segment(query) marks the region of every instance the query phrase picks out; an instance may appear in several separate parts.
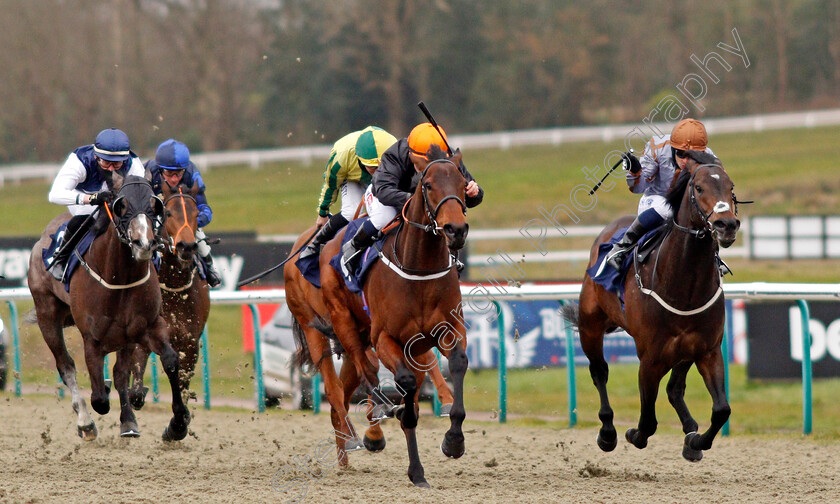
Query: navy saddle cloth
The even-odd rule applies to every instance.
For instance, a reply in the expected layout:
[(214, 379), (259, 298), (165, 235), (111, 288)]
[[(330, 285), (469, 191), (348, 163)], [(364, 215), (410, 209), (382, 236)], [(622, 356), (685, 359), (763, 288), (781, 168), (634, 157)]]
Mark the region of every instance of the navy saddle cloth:
[(616, 293), (623, 302), (626, 275), (634, 259), (634, 255), (639, 254), (639, 262), (644, 263), (647, 258), (656, 246), (658, 246), (667, 234), (670, 226), (664, 225), (645, 233), (635, 247), (625, 257), (620, 271), (616, 271), (612, 266), (604, 263), (605, 257), (616, 243), (622, 239), (628, 227), (621, 228), (616, 231), (609, 241), (599, 245), (598, 258), (594, 266), (585, 270), (595, 283), (600, 285), (610, 292)]
[[(340, 252), (330, 259), (330, 265), (340, 274), (344, 277), (345, 282), (350, 290), (355, 293), (361, 293), (364, 277), (371, 266), (376, 260), (382, 248), (383, 240), (379, 240), (374, 245), (363, 252), (363, 256), (359, 271), (351, 273), (349, 277), (343, 273), (341, 265), (342, 252)], [(315, 254), (303, 259), (298, 258), (295, 263), (305, 279), (317, 288), (321, 288), (319, 255)], [(342, 239), (342, 245), (352, 239), (359, 227), (370, 218), (364, 217), (350, 222), (346, 227), (345, 233)]]
[[(62, 277), (62, 281), (66, 292), (69, 292), (69, 285), (72, 275), (80, 264), (79, 257), (85, 254), (90, 247), (95, 237), (93, 226), (81, 240), (76, 248), (77, 254), (73, 253), (69, 256), (64, 273)], [(53, 255), (60, 242), (64, 238), (64, 234), (68, 223), (66, 222), (57, 229), (55, 234), (50, 235), (51, 241), (49, 246), (42, 250), (42, 258), (45, 268), (48, 266)], [(56, 240), (59, 236), (61, 240)]]

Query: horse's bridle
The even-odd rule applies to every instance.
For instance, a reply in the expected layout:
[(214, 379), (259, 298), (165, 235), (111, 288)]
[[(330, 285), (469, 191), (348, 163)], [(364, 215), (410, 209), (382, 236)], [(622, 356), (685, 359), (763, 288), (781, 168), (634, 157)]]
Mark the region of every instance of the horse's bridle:
[(427, 189), (424, 183), (424, 178), (430, 166), (437, 163), (448, 163), (452, 165), (457, 169), (458, 167), (455, 163), (447, 159), (438, 159), (428, 163), (422, 174), (419, 182), (424, 204), (424, 209), (431, 224), (426, 225), (409, 220), (405, 213), (405, 211), (408, 206), (408, 200), (402, 210), (402, 218), (406, 223), (438, 236), (438, 232), (442, 229), (436, 222), (437, 215), (441, 206), (448, 200), (453, 199), (459, 203), (462, 209), (463, 214), (466, 215), (467, 211), (467, 207), (464, 201), (456, 195), (449, 195), (445, 197), (432, 209), (429, 201)]
[(175, 193), (169, 195), (163, 202), (165, 208), (169, 202), (176, 198), (180, 198), (181, 200), (182, 208), (184, 216), (184, 222), (175, 234), (175, 236), (170, 236), (168, 246), (170, 252), (174, 254), (175, 241), (175, 237), (185, 228), (191, 231), (195, 236), (195, 232), (189, 224), (187, 217), (187, 213), (185, 201), (188, 199), (198, 204), (194, 197), (190, 194), (184, 193), (179, 185), (177, 194)]
[[(125, 244), (131, 246), (131, 242), (128, 236), (127, 226), (131, 219), (117, 219), (111, 211), (109, 204), (106, 201), (105, 208), (109, 218), (114, 225), (119, 241)], [(159, 232), (163, 222), (161, 216), (156, 215), (151, 219), (153, 224), (155, 238), (158, 238)], [(149, 182), (137, 181), (130, 181), (125, 183), (124, 183), (119, 192), (122, 192), (125, 187), (132, 185), (147, 185)], [(126, 196), (118, 196), (114, 202), (115, 203)]]

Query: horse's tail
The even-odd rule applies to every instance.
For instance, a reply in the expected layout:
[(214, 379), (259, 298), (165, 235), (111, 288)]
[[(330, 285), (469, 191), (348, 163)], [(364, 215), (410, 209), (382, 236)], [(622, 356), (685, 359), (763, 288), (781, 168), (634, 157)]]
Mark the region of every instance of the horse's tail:
[(571, 302), (562, 304), (560, 311), (563, 318), (574, 326), (577, 327), (579, 323), (579, 303), (575, 302)]
[(300, 369), (302, 372), (306, 369), (312, 370), (315, 367), (311, 355), (305, 334), (300, 324), (297, 319), (293, 317), (292, 326), (292, 330), (297, 349), (291, 360), (291, 366)]
[(37, 315), (36, 308), (34, 307), (26, 313), (22, 318), (22, 322), (26, 324), (37, 324)]

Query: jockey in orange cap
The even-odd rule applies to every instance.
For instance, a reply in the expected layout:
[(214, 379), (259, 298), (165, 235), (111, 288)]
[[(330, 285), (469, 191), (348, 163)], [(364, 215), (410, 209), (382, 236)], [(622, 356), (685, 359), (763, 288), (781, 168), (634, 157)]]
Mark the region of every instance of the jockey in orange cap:
[[(413, 129), (407, 138), (401, 139), (394, 144), (382, 155), (380, 165), (373, 177), (373, 182), (366, 191), (364, 200), (370, 220), (360, 227), (352, 239), (343, 246), (343, 260), (348, 270), (353, 271), (358, 265), (362, 251), (374, 243), (379, 231), (395, 217), (415, 191), (419, 178), (418, 164), (427, 158), (427, 154), (432, 145), (437, 145), (443, 152), (447, 151), (446, 134), (441, 127), (439, 132), (429, 123), (421, 123)], [(474, 207), (481, 203), (484, 193), (462, 163), (458, 168), (467, 181), (465, 191), (467, 208)], [(459, 264), (459, 269), (463, 269), (463, 264)]]
[(630, 153), (625, 154), (626, 179), (630, 190), (634, 193), (644, 193), (639, 204), (637, 217), (627, 230), (623, 238), (612, 247), (605, 260), (616, 270), (620, 270), (625, 257), (639, 239), (648, 231), (654, 229), (667, 220), (673, 217), (673, 212), (665, 197), (677, 174), (686, 166), (688, 150), (703, 151), (713, 155), (712, 150), (707, 147), (707, 133), (702, 123), (696, 119), (688, 118), (680, 121), (673, 129), (670, 135), (654, 136), (646, 146), (644, 153), (640, 160)]

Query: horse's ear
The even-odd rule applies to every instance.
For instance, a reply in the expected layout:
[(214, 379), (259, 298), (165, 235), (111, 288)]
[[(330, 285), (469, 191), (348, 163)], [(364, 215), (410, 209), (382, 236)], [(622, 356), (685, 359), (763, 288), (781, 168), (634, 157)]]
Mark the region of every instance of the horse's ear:
[(153, 209), (155, 215), (160, 217), (164, 216), (164, 204), (162, 200), (158, 196), (152, 195), (150, 198), (150, 202)]
[(189, 192), (189, 194), (195, 198), (197, 196), (201, 189), (197, 183), (194, 183)]
[(119, 196), (113, 203), (112, 207), (115, 215), (122, 217), (125, 215), (126, 209), (125, 199), (124, 196)]
[(450, 160), (451, 161), (458, 166), (460, 166), (462, 162), (462, 154), (460, 150), (460, 148), (457, 148), (451, 157)]
[(151, 183), (152, 181), (152, 175), (151, 170), (147, 167), (145, 167), (144, 174), (144, 178)]
[(126, 178), (117, 172), (112, 172), (112, 179), (111, 177), (112, 185), (112, 191), (119, 192), (122, 187)]
[(161, 192), (164, 197), (165, 198), (169, 197), (172, 193), (172, 189), (169, 185), (164, 179), (160, 185), (161, 191)]
[(410, 154), (412, 162), (414, 163), (415, 168), (417, 172), (423, 173), (430, 161), (425, 157), (418, 155)]

